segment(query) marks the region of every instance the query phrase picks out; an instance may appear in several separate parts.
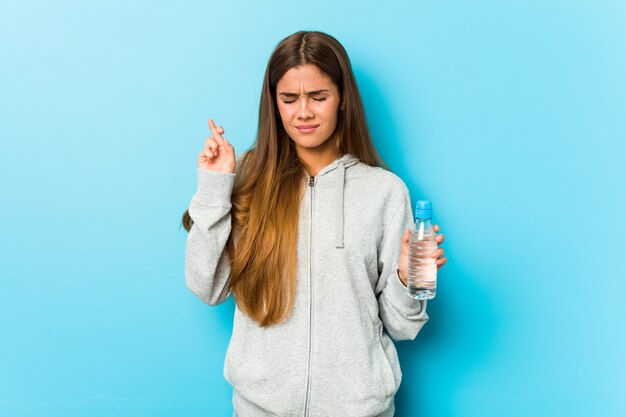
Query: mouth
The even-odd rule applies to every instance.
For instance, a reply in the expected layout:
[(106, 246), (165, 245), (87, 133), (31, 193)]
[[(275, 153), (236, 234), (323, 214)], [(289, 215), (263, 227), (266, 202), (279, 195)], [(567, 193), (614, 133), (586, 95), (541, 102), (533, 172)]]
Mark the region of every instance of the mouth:
[(304, 125), (296, 126), (296, 127), (300, 133), (310, 133), (314, 131), (318, 126), (319, 128), (319, 124), (315, 124), (317, 125)]

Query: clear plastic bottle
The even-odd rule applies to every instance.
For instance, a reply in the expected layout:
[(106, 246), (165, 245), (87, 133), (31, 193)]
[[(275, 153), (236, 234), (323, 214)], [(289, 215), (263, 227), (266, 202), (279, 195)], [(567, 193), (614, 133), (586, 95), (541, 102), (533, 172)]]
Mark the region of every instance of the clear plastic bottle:
[(437, 249), (436, 234), (433, 229), (431, 224), (432, 212), (432, 203), (428, 200), (419, 200), (416, 205), (415, 216), (415, 223), (411, 229), (409, 240), (409, 260), (407, 282), (407, 291), (409, 296), (415, 299), (431, 299), (435, 297), (436, 291), (437, 270), (436, 259), (430, 256)]

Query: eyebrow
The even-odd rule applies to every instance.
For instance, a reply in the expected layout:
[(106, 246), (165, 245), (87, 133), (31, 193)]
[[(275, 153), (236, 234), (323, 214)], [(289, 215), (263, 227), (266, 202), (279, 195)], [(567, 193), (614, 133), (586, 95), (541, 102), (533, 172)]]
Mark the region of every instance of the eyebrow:
[[(317, 90), (306, 92), (307, 95), (315, 95), (324, 92), (329, 92), (329, 90), (327, 89), (323, 89), (321, 90)], [(289, 97), (297, 97), (298, 95), (297, 93), (283, 92), (282, 92), (278, 94), (281, 95), (283, 95)]]

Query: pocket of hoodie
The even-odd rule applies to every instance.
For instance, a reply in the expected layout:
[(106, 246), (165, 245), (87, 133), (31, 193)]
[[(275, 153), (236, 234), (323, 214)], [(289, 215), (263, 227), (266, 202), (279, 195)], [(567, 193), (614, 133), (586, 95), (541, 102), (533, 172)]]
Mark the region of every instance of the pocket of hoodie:
[(371, 323), (373, 334), (373, 338), (372, 342), (377, 359), (380, 365), (384, 380), (386, 392), (387, 396), (391, 396), (397, 391), (395, 373), (383, 345), (382, 334), (383, 328), (383, 324), (378, 315), (374, 315), (370, 310), (370, 303), (363, 301), (364, 310), (366, 311)]
[(395, 377), (392, 366), (387, 355), (385, 350), (383, 346), (382, 335), (382, 324), (379, 320), (374, 326), (376, 333), (377, 333), (375, 346), (378, 352), (379, 358), (383, 372), (384, 377), (387, 396), (393, 396), (397, 390)]

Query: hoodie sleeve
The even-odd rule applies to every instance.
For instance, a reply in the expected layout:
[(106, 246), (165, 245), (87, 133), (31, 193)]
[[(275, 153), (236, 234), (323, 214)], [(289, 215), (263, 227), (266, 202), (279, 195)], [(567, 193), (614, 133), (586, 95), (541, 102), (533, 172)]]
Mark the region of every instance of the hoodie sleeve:
[(206, 304), (213, 305), (219, 304), (226, 300), (232, 293), (224, 291), (230, 272), (230, 266), (225, 246), (231, 231), (231, 194), (236, 174), (216, 172), (197, 168), (198, 180), (197, 192), (192, 197), (188, 211), (193, 222), (186, 241), (185, 258), (185, 277), (187, 287)]
[(397, 270), (401, 247), (401, 239), (404, 232), (411, 224), (413, 220), (409, 193), (406, 189), (404, 197), (395, 210), (383, 236), (378, 265), (379, 279), (376, 289), (376, 295), (378, 299), (379, 313), (385, 329), (394, 341), (407, 340), (413, 340), (428, 319), (426, 311), (426, 301), (413, 299), (407, 295), (407, 287), (403, 284), (398, 275)]

